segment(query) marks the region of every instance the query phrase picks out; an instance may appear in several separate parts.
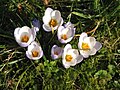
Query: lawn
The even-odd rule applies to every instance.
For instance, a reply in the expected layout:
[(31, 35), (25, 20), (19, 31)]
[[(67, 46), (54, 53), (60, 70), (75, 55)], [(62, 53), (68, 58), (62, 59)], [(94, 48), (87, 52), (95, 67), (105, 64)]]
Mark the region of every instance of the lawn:
[[(120, 88), (120, 1), (118, 0), (0, 0), (0, 90), (119, 90)], [(51, 56), (51, 49), (53, 45), (56, 45), (63, 48), (68, 44), (70, 44), (74, 50), (79, 50), (78, 44), (80, 35), (84, 32), (87, 32), (88, 36), (93, 37), (99, 42), (100, 42), (102, 46), (100, 50), (96, 52), (96, 54), (83, 59), (81, 62), (73, 66), (66, 68), (63, 64), (63, 58), (59, 58), (54, 60)], [(14, 33), (15, 29), (19, 27), (27, 26), (31, 28), (33, 27), (32, 21), (36, 19), (39, 20), (40, 24), (39, 30), (36, 34), (35, 41), (40, 44), (44, 54), (40, 59), (35, 60), (29, 59), (26, 55), (27, 47), (21, 47), (17, 42), (15, 38)], [(54, 10), (59, 10), (64, 21), (62, 25), (66, 24), (67, 22), (71, 22), (74, 26), (75, 30), (75, 34), (71, 41), (63, 44), (58, 39), (57, 34), (58, 28), (49, 32), (45, 31), (43, 27), (44, 21), (43, 23), (43, 18), (45, 11), (48, 7)]]

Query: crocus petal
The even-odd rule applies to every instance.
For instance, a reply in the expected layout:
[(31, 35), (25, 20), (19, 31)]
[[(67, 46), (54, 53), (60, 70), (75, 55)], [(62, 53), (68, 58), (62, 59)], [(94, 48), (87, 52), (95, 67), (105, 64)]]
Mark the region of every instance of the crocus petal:
[(64, 48), (64, 52), (66, 52), (71, 49), (72, 49), (72, 46), (69, 44), (67, 44)]
[(50, 19), (51, 21), (51, 16), (49, 15), (45, 15), (47, 16), (43, 16), (43, 23), (47, 25), (49, 25)]
[(33, 57), (32, 60), (38, 60), (42, 57)]
[(18, 42), (18, 44), (22, 47), (26, 47), (31, 43), (24, 43)]
[(20, 35), (24, 33), (22, 32), (29, 34), (27, 35), (31, 35), (31, 33), (32, 33), (30, 28), (28, 26), (24, 26), (20, 29), (19, 34)]
[(31, 57), (32, 53), (31, 56), (28, 51), (26, 51), (26, 56), (30, 59), (32, 59), (32, 55)]
[(57, 35), (58, 39), (60, 40), (61, 39), (62, 31), (64, 28), (65, 27), (61, 26), (58, 28)]
[(60, 25), (59, 25), (60, 27), (63, 23), (64, 22), (62, 16), (60, 20)]
[(47, 8), (45, 11), (45, 15), (52, 15), (50, 14), (54, 11), (53, 10), (52, 8)]
[(74, 28), (74, 26), (71, 22), (67, 22), (64, 26), (68, 28)]
[(93, 37), (88, 37), (84, 39), (85, 42), (89, 44), (90, 48), (93, 48), (94, 47), (96, 43), (96, 39)]
[(102, 46), (102, 44), (100, 42), (96, 42), (95, 46), (93, 47), (98, 51)]
[(64, 44), (65, 43), (67, 43), (71, 41), (73, 37), (71, 37), (66, 40), (60, 38), (59, 41)]
[(14, 32), (14, 35), (15, 39), (19, 44), (21, 42), (19, 33), (20, 29), (21, 28), (16, 28)]
[(50, 26), (43, 24), (43, 29), (48, 32), (52, 31), (52, 28)]
[(37, 33), (39, 30), (39, 28), (38, 27), (34, 27), (34, 29)]
[[(68, 50), (72, 49), (72, 48), (70, 44), (67, 44), (64, 48), (62, 58), (63, 58), (63, 62), (65, 62), (66, 62), (65, 58), (66, 54), (68, 51)], [(65, 60), (65, 61), (64, 61), (64, 60)]]
[(83, 32), (80, 36), (79, 38), (79, 42), (83, 41), (85, 37), (86, 38), (87, 37), (87, 33)]
[[(65, 68), (69, 68), (71, 66), (68, 64), (66, 64), (63, 62), (63, 64)], [(62, 60), (64, 61), (65, 61), (66, 60)]]
[(67, 22), (65, 25), (65, 27), (71, 26), (72, 23), (71, 22)]
[(32, 21), (32, 25), (38, 29), (35, 30), (39, 31), (40, 25), (39, 19), (38, 21), (36, 18)]
[(90, 54), (90, 51), (88, 51), (80, 50), (80, 54), (85, 58), (88, 58)]
[(36, 37), (36, 29), (35, 28), (31, 28), (32, 35), (33, 39), (32, 37), (33, 41), (34, 41)]
[(28, 47), (28, 51), (31, 52), (34, 48), (39, 46), (38, 43), (37, 44), (34, 40)]
[(16, 28), (14, 32), (14, 35), (16, 38), (18, 34), (19, 36), (19, 32), (20, 28), (18, 28), (20, 27)]
[(60, 11), (56, 10), (54, 10), (51, 14), (52, 19), (58, 20), (56, 21), (59, 23), (61, 18), (61, 14)]
[(93, 49), (92, 47), (90, 55), (95, 55), (97, 51), (94, 47)]
[(67, 33), (68, 37), (74, 37), (75, 33), (75, 29), (73, 28), (70, 29), (69, 27), (69, 31)]
[(61, 34), (61, 31), (65, 28), (62, 26), (61, 25), (58, 29), (58, 34)]
[(71, 66), (75, 66), (76, 64), (76, 60), (75, 59), (70, 62), (65, 61), (65, 65)]
[(39, 55), (39, 60), (43, 55), (43, 51), (40, 45), (39, 47), (40, 52)]
[(82, 60), (83, 62), (83, 56), (82, 55), (78, 55), (77, 59), (76, 57), (77, 63), (77, 64), (81, 62)]
[(84, 42), (84, 39), (87, 38), (87, 33), (83, 32), (80, 36), (79, 38), (79, 42), (78, 46), (81, 50), (82, 48), (81, 45), (82, 47), (82, 42)]

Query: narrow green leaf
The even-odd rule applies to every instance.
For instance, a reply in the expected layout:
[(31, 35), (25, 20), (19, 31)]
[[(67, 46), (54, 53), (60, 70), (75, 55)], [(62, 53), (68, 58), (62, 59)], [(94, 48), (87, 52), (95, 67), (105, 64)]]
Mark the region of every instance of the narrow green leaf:
[(0, 45), (0, 48), (5, 48), (5, 45)]
[(76, 15), (83, 18), (91, 19), (91, 16), (90, 15), (86, 15), (82, 13), (76, 12), (72, 12), (72, 14)]

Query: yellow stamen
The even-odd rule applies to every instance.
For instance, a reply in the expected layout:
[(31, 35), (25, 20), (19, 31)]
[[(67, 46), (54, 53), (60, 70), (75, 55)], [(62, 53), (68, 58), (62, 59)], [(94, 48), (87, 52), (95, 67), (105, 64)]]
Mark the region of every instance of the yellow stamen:
[(37, 51), (33, 51), (32, 54), (33, 57), (37, 57), (39, 53)]
[(57, 25), (57, 21), (55, 19), (51, 19), (49, 23), (50, 26), (55, 27)]
[(24, 35), (21, 39), (22, 42), (26, 42), (27, 43), (29, 39), (30, 38), (26, 35)]
[(69, 62), (74, 58), (70, 55), (66, 55), (65, 59), (66, 59), (67, 62)]
[(65, 39), (67, 39), (67, 35), (65, 34), (64, 33), (61, 37), (61, 39), (67, 40)]
[(89, 43), (84, 43), (83, 41), (82, 45), (82, 49), (85, 50), (89, 50), (90, 48), (88, 44)]
[(52, 34), (54, 34), (54, 28), (57, 24), (57, 21), (55, 19), (51, 19), (49, 23), (49, 24), (52, 29)]
[(54, 52), (55, 55), (58, 55), (58, 52)]

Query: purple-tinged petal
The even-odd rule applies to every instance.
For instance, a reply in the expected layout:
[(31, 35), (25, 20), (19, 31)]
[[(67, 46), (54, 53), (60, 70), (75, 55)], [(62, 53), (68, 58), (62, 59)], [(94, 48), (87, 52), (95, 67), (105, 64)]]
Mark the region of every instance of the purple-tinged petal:
[(39, 19), (38, 21), (36, 18), (32, 21), (32, 25), (38, 29), (35, 30), (39, 31), (40, 25)]
[(94, 47), (97, 51), (102, 48), (102, 44), (100, 42), (96, 42), (95, 46)]

